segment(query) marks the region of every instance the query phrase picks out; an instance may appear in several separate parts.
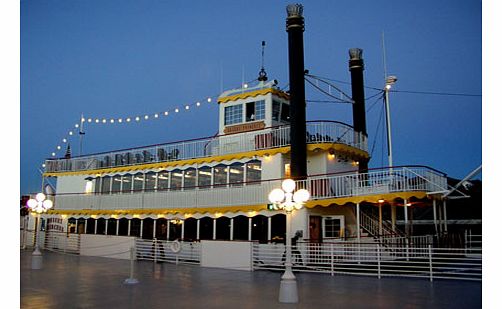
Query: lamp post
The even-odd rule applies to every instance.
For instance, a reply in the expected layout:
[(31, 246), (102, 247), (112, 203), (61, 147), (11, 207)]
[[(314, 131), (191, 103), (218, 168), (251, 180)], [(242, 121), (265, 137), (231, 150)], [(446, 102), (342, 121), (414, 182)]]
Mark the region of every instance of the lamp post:
[(291, 244), (291, 215), (293, 210), (302, 208), (303, 204), (310, 198), (310, 194), (306, 189), (301, 189), (294, 192), (296, 186), (294, 181), (290, 179), (285, 179), (282, 184), (282, 189), (277, 188), (271, 191), (268, 197), (275, 209), (285, 210), (286, 214), (286, 252), (285, 271), (281, 278), (279, 298), (279, 301), (283, 303), (298, 303), (298, 295), (296, 279), (292, 271)]
[(54, 206), (51, 200), (46, 199), (46, 195), (42, 193), (38, 193), (34, 199), (29, 199), (27, 203), (28, 208), (33, 212), (37, 214), (35, 226), (35, 248), (32, 254), (32, 269), (41, 269), (43, 260), (41, 252), (39, 248), (39, 239), (38, 235), (40, 216), (41, 213), (45, 213), (48, 210)]
[(390, 114), (389, 97), (389, 93), (392, 86), (397, 80), (397, 76), (388, 76), (386, 77), (385, 86), (385, 101), (386, 115), (387, 133), (388, 155), (389, 168), (393, 166), (392, 148), (391, 131)]

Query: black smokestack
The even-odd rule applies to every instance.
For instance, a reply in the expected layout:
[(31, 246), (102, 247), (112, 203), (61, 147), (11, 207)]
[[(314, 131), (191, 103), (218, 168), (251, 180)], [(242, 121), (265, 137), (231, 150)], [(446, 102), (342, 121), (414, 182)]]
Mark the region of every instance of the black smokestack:
[(294, 179), (303, 179), (307, 177), (307, 170), (306, 131), (306, 112), (305, 95), (304, 72), (303, 34), (304, 30), (303, 6), (300, 4), (291, 4), (287, 6), (287, 13), (286, 26), (288, 34), (289, 75), (290, 85), (290, 116), (291, 124), (290, 128), (291, 148), (291, 177)]
[[(367, 135), (366, 123), (365, 106), (364, 81), (363, 78), (364, 62), (362, 58), (363, 50), (358, 48), (351, 48), (349, 51), (349, 69), (351, 73), (352, 92), (353, 106), (353, 126), (356, 133), (355, 138), (355, 143), (362, 143)], [(367, 160), (361, 160), (359, 163), (359, 172), (365, 172), (368, 168), (368, 164)], [(360, 137), (361, 133), (364, 137)]]

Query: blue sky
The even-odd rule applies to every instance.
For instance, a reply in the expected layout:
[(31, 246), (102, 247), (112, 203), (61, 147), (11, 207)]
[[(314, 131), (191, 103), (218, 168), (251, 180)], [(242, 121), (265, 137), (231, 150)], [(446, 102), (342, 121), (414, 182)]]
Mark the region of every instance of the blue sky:
[[(38, 170), (59, 144), (63, 148), (57, 155), (64, 155), (63, 138), (68, 138), (75, 155), (78, 151), (78, 140), (68, 134), (83, 113), (85, 117), (113, 118), (151, 115), (218, 95), (221, 89), (233, 88), (256, 78), (261, 64), (261, 40), (266, 41), (265, 67), (269, 77), (278, 80), (281, 87), (288, 85), (287, 38), (285, 23), (287, 1), (189, 1), (121, 1), (22, 1), (20, 20), (20, 84), (21, 88), (20, 123), (20, 193), (40, 191), (41, 176)], [(342, 81), (334, 83), (350, 94), (348, 63), (348, 48), (357, 47), (364, 49), (366, 86), (381, 88), (383, 84), (382, 31), (385, 35), (388, 73), (399, 77), (394, 90), (470, 94), (480, 95), (482, 91), (481, 1), (357, 1), (303, 1), (305, 21), (305, 65), (311, 74)], [(427, 165), (461, 179), (481, 163), (481, 96), (445, 96), (394, 92), (390, 96), (395, 165)], [(96, 152), (214, 135), (217, 131), (217, 104), (213, 103), (166, 117), (127, 125), (93, 124), (87, 126), (83, 146), (84, 153)], [(375, 143), (370, 167), (387, 166), (382, 129), (376, 131), (383, 102), (379, 100), (367, 114), (370, 149)], [(308, 120), (331, 119), (352, 124), (351, 107), (345, 104), (309, 103), (307, 109)], [(330, 100), (307, 85), (307, 100)], [(376, 90), (366, 89), (366, 97), (376, 94)], [(375, 100), (366, 101), (368, 108)]]

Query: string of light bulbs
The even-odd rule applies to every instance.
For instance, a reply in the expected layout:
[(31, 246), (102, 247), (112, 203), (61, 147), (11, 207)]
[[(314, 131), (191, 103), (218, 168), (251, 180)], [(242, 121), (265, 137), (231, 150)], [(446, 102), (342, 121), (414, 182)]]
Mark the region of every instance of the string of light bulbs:
[[(179, 113), (182, 111), (189, 111), (194, 108), (200, 107), (205, 103), (212, 103), (217, 96), (211, 96), (201, 100), (197, 101), (191, 104), (185, 104), (163, 111), (139, 116), (117, 117), (112, 118), (92, 117), (87, 118), (82, 115), (79, 123), (74, 124), (72, 128), (68, 130), (64, 137), (60, 141), (53, 150), (50, 155), (51, 158), (56, 158), (58, 154), (64, 147), (64, 145), (69, 145), (70, 139), (81, 134), (84, 134), (83, 129), (84, 125), (128, 124), (136, 123), (168, 117), (168, 116)], [(42, 167), (45, 168), (45, 163), (42, 163)]]

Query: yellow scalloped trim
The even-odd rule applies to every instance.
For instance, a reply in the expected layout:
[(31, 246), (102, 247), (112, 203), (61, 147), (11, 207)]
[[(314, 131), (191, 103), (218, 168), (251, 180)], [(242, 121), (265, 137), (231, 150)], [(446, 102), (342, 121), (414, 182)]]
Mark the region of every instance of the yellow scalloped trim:
[(231, 101), (235, 101), (241, 99), (245, 99), (250, 97), (254, 97), (260, 95), (265, 95), (271, 93), (287, 100), (289, 100), (289, 95), (282, 91), (272, 88), (266, 88), (268, 89), (263, 89), (247, 92), (237, 94), (229, 96), (219, 98), (217, 103), (226, 103)]
[(202, 214), (207, 213), (217, 213), (240, 212), (259, 211), (268, 209), (266, 204), (261, 204), (257, 205), (245, 205), (239, 206), (219, 207), (197, 208), (183, 208), (161, 209), (144, 209), (110, 210), (93, 210), (89, 209), (77, 210), (49, 210), (47, 214), (66, 215), (135, 215), (143, 215), (148, 214), (161, 215), (174, 214), (179, 213), (184, 215), (188, 213), (192, 215), (198, 213)]
[(305, 207), (308, 208), (313, 208), (317, 206), (326, 207), (335, 204), (341, 206), (345, 205), (348, 203), (353, 203), (355, 204), (364, 202), (373, 203), (378, 203), (378, 200), (383, 199), (386, 201), (392, 201), (398, 198), (408, 200), (412, 197), (416, 198), (421, 199), (427, 196), (427, 193), (424, 191), (415, 191), (413, 192), (401, 192), (384, 194), (380, 194), (360, 196), (356, 196), (340, 198), (336, 198), (317, 200), (311, 200), (306, 202)]

